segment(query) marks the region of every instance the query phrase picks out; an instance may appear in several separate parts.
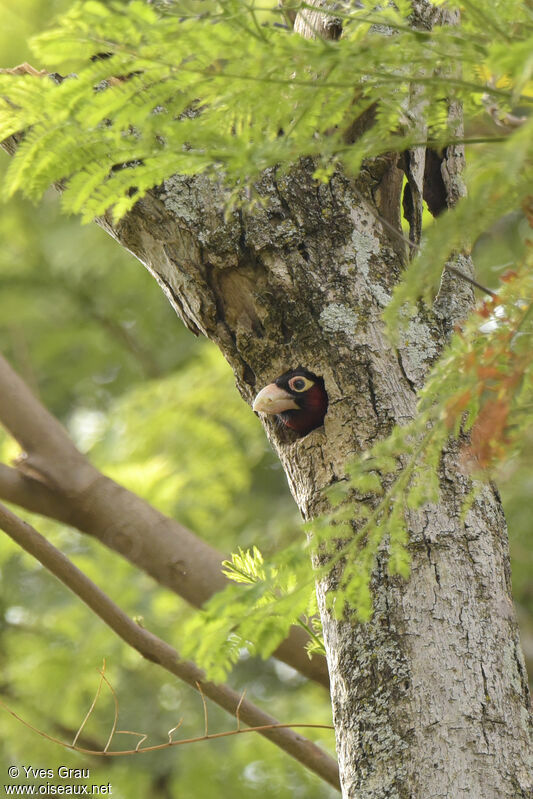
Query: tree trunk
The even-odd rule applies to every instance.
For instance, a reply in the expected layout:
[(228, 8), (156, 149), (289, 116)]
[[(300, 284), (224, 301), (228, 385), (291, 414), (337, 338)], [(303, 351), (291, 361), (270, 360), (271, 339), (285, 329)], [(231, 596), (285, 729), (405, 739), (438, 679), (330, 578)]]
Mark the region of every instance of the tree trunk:
[[(257, 390), (288, 369), (300, 364), (324, 378), (330, 401), (325, 426), (300, 439), (267, 418), (263, 421), (304, 519), (324, 511), (323, 487), (343, 478), (346, 460), (415, 415), (415, 393), (428, 367), (442, 349), (451, 318), (466, 312), (470, 293), (458, 279), (446, 274), (439, 297), (439, 314), (427, 313), (410, 324), (409, 337), (396, 351), (384, 337), (380, 315), (405, 262), (402, 243), (376, 217), (385, 207), (399, 215), (401, 181), (393, 160), (370, 163), (356, 182), (337, 172), (328, 186), (315, 184), (312, 163), (303, 162), (282, 178), (269, 170), (258, 188), (266, 204), (224, 218), (224, 192), (205, 178), (174, 177), (145, 197), (123, 221), (113, 227), (107, 218), (100, 223), (143, 262), (154, 275), (187, 326), (215, 341), (233, 368), (241, 395), (250, 403)], [(410, 515), (411, 580), (389, 576), (380, 560), (373, 579), (375, 611), (370, 623), (358, 624), (348, 617), (338, 621), (325, 610), (324, 596), (337, 580), (336, 570), (318, 586), (330, 673), (333, 709), (344, 796), (371, 799), (386, 797), (524, 797), (531, 796), (531, 775), (528, 767), (530, 723), (526, 674), (511, 599), (506, 526), (497, 492), (487, 486), (462, 522), (461, 507), (468, 483), (457, 470), (452, 449), (442, 458), (442, 501)], [(448, 168), (456, 177), (457, 152), (449, 154)]]

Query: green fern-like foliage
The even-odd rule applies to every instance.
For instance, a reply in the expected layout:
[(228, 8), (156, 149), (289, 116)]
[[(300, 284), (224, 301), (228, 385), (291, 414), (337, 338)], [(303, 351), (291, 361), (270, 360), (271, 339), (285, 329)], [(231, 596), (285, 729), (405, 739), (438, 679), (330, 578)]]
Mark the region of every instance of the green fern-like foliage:
[[(448, 104), (461, 101), (468, 119), (479, 115), (484, 94), (504, 112), (523, 99), (528, 77), (523, 58), (532, 31), (527, 26), (527, 10), (517, 1), (506, 3), (505, 18), (513, 21), (512, 35), (494, 32), (502, 3), (467, 19), (462, 27), (442, 26), (431, 32), (408, 27), (409, 3), (405, 0), (381, 11), (346, 7), (344, 35), (340, 41), (306, 40), (277, 25), (279, 14), (233, 0), (205, 4), (175, 3), (163, 14), (141, 1), (108, 5), (92, 0), (75, 5), (55, 29), (34, 40), (35, 56), (55, 72), (64, 68), (70, 75), (58, 86), (51, 80), (2, 75), (0, 84), (4, 98), (0, 119), (1, 138), (22, 129), (26, 134), (7, 176), (6, 193), (20, 190), (35, 199), (53, 182), (64, 181), (64, 209), (81, 213), (86, 221), (112, 207), (116, 218), (124, 214), (148, 189), (174, 174), (213, 173), (235, 184), (251, 186), (266, 167), (289, 165), (303, 155), (316, 157), (318, 174), (325, 179), (337, 161), (356, 173), (365, 157), (405, 148), (428, 136), (439, 147), (458, 137), (448, 118)], [(345, 141), (346, 128), (369, 107), (375, 107), (375, 124), (353, 145)], [(533, 139), (524, 129), (516, 134), (515, 165), (518, 173)], [(412, 123), (414, 107), (424, 109), (424, 125)], [(493, 78), (506, 75), (502, 87)], [(461, 76), (454, 64), (462, 64)]]
[[(421, 250), (408, 268), (385, 313), (392, 335), (401, 335), (399, 320), (409, 321), (409, 309), (434, 297), (443, 265), (459, 251), (466, 250), (503, 215), (520, 207), (531, 225), (533, 138), (533, 17), (530, 4), (516, 0), (448, 2), (449, 10), (461, 8), (461, 22), (428, 30), (412, 26), (410, 2), (401, 0), (377, 10), (374, 3), (336, 3), (335, 16), (342, 17), (344, 32), (340, 41), (306, 40), (289, 32), (279, 9), (233, 0), (181, 0), (150, 5), (139, 1), (106, 4), (93, 0), (77, 3), (56, 27), (34, 40), (35, 57), (53, 73), (62, 72), (64, 79), (0, 73), (0, 138), (23, 132), (3, 186), (6, 197), (18, 190), (35, 200), (53, 183), (61, 183), (63, 208), (87, 221), (110, 210), (118, 220), (152, 188), (173, 175), (205, 174), (228, 182), (228, 203), (254, 202), (254, 184), (267, 167), (286, 171), (303, 155), (314, 159), (317, 180), (327, 181), (337, 167), (356, 175), (365, 159), (427, 143), (437, 149), (463, 142), (472, 145), (467, 197), (427, 228)], [(188, 628), (186, 647), (219, 680), (245, 645), (266, 657), (284, 637), (291, 623), (306, 623), (317, 647), (321, 646), (314, 625), (313, 580), (336, 559), (344, 561), (342, 583), (330, 602), (340, 615), (348, 603), (363, 621), (371, 615), (371, 577), (377, 554), (386, 545), (390, 573), (409, 575), (408, 515), (439, 499), (441, 454), (450, 439), (471, 431), (471, 444), (460, 445), (468, 485), (480, 464), (488, 474), (503, 458), (518, 457), (531, 428), (532, 351), (531, 304), (531, 256), (527, 249), (497, 286), (497, 298), (480, 306), (437, 363), (421, 395), (418, 417), (348, 466), (346, 479), (331, 492), (331, 515), (310, 525), (309, 535), (318, 568), (311, 574), (308, 551), (292, 546), (265, 563), (259, 551), (237, 553), (225, 569), (235, 584), (214, 598)], [(353, 144), (346, 135), (355, 120), (372, 108), (375, 123)], [(466, 134), (449, 109), (461, 107)]]
[(305, 627), (311, 635), (312, 651), (324, 651), (320, 638), (312, 629), (312, 620), (317, 612), (313, 575), (310, 569), (307, 554), (298, 543), (278, 552), (266, 562), (257, 547), (247, 551), (240, 550), (222, 565), (224, 573), (235, 583), (211, 598), (201, 611), (187, 623), (181, 646), (182, 653), (199, 661), (213, 680), (223, 680), (230, 666), (237, 662), (243, 648), (266, 659), (286, 637), (292, 624), (299, 624)]

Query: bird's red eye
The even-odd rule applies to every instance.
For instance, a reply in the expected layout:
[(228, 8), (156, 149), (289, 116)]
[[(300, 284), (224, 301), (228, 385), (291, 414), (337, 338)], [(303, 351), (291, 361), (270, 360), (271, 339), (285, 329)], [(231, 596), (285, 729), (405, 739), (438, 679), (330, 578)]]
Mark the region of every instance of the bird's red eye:
[(299, 376), (297, 376), (290, 379), (288, 384), (291, 389), (296, 392), (303, 392), (309, 389), (314, 383), (314, 382), (306, 378)]

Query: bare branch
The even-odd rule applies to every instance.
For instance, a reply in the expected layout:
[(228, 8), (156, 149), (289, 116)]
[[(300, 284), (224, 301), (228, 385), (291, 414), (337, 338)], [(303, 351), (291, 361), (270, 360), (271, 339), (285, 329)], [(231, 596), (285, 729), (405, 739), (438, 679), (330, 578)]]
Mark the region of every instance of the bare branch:
[(60, 498), (58, 494), (42, 482), (23, 473), (17, 468), (12, 468), (0, 462), (0, 498), (18, 505), (29, 511), (41, 514), (67, 524), (72, 524), (72, 514), (68, 505)]
[(70, 440), (65, 429), (41, 404), (34, 396), (19, 376), (10, 368), (5, 360), (0, 355), (0, 420), (21, 445), (26, 454), (25, 461), (34, 474), (38, 474), (43, 482), (51, 488), (67, 485), (70, 490), (83, 490), (89, 486), (94, 479), (90, 465)]
[(261, 733), (274, 730), (304, 728), (323, 729), (334, 730), (333, 725), (314, 723), (291, 723), (266, 725), (242, 728), (204, 735), (174, 740), (171, 735), (182, 725), (182, 720), (168, 732), (169, 741), (163, 743), (141, 746), (149, 738), (146, 734), (128, 730), (117, 730), (116, 735), (133, 735), (140, 739), (135, 749), (116, 750), (88, 748), (77, 745), (69, 744), (56, 737), (49, 734), (31, 724), (15, 712), (0, 699), (0, 705), (3, 709), (24, 726), (41, 737), (66, 749), (93, 756), (113, 757), (160, 751), (171, 748), (200, 742), (250, 733)]
[[(63, 427), (34, 396), (26, 385), (0, 355), (0, 421), (28, 453), (15, 469), (0, 464), (0, 497), (30, 510), (74, 526), (81, 531), (93, 536), (182, 597), (195, 607), (199, 607), (228, 583), (220, 569), (224, 556), (176, 521), (165, 516), (139, 497), (103, 475), (77, 450)], [(315, 655), (311, 661), (304, 650), (308, 638), (303, 630), (293, 626), (289, 636), (276, 651), (275, 655), (304, 675), (327, 686), (328, 674), (325, 659)]]
[[(77, 732), (73, 739), (72, 744), (74, 746), (76, 746), (78, 739), (84, 728), (87, 722), (91, 716), (100, 696), (101, 690), (104, 683), (103, 670), (100, 673), (100, 678), (95, 695), (89, 708)], [(104, 669), (105, 667), (105, 659), (104, 661)]]
[(237, 721), (237, 729), (240, 730), (240, 708), (245, 696), (246, 690), (245, 688), (244, 691), (243, 691), (237, 707), (236, 709), (236, 713), (235, 713)]
[[(169, 744), (173, 743), (173, 733), (180, 728), (183, 722), (183, 718), (181, 718), (178, 723), (172, 728), (168, 731), (168, 738)], [(142, 742), (141, 742), (137, 745), (139, 746)]]
[[(204, 717), (204, 737), (208, 737), (209, 733), (208, 712), (207, 704), (205, 698), (201, 685), (198, 681), (196, 684), (202, 700)], [(240, 707), (240, 699), (235, 712), (239, 711)]]
[[(202, 697), (206, 696), (233, 715), (239, 710), (239, 716), (247, 725), (257, 727), (279, 724), (276, 720), (248, 701), (241, 701), (241, 695), (226, 685), (218, 685), (205, 680), (205, 675), (194, 663), (181, 660), (178, 653), (167, 643), (133, 621), (117, 605), (58, 550), (32, 527), (21, 520), (4, 506), (0, 504), (0, 526), (13, 540), (34, 557), (73, 592), (123, 640), (139, 652), (144, 658), (157, 664), (200, 692)], [(330, 784), (339, 788), (337, 763), (313, 743), (286, 727), (260, 731), (263, 735)]]
[(115, 691), (113, 687), (105, 675), (105, 659), (104, 661), (104, 665), (100, 673), (103, 680), (108, 687), (112, 695), (114, 703), (114, 718), (112, 727), (106, 744), (103, 752), (107, 752), (115, 734), (118, 721), (119, 709), (118, 699)]

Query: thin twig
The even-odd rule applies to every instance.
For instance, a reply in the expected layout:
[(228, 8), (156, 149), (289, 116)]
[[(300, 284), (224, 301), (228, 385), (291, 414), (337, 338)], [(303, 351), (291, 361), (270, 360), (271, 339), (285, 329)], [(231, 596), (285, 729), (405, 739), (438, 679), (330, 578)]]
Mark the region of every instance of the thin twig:
[(183, 722), (183, 718), (181, 718), (177, 725), (176, 725), (168, 731), (168, 735), (169, 743), (173, 743), (173, 739), (172, 737), (174, 732), (180, 728)]
[[(135, 753), (142, 750), (140, 748), (142, 744), (148, 738), (147, 734), (140, 733), (133, 731), (122, 730), (118, 730), (116, 734), (124, 734), (136, 736), (140, 739), (137, 744), (135, 750), (131, 751)], [(109, 753), (106, 749), (105, 753), (107, 754)]]
[(498, 297), (497, 293), (491, 290), (484, 286), (474, 279), (464, 273), (456, 267), (446, 263), (445, 268), (446, 270), (453, 273), (471, 284), (475, 287), (494, 298)]
[(208, 729), (208, 712), (207, 705), (203, 691), (200, 683), (198, 681), (196, 684), (202, 700), (203, 705), (204, 719), (204, 737), (208, 737), (209, 734)]
[[(118, 720), (119, 708), (118, 701), (115, 690), (109, 681), (106, 677), (103, 670), (101, 673), (103, 679), (110, 690), (112, 694), (114, 702), (115, 711), (114, 715), (114, 719), (111, 731), (107, 742), (104, 748), (104, 751), (107, 751), (111, 743), (114, 736), (117, 725)], [(105, 671), (105, 665), (104, 668)]]
[[(110, 751), (87, 749), (69, 744), (36, 728), (20, 716), (0, 699), (0, 706), (20, 723), (41, 737), (66, 749), (87, 755), (108, 757), (119, 756), (126, 756), (138, 753), (145, 753), (164, 750), (173, 747), (206, 741), (206, 735), (197, 736), (140, 748), (138, 744), (134, 750), (122, 750)], [(287, 724), (275, 723), (277, 724), (266, 725), (237, 730), (237, 729), (207, 735), (208, 740), (216, 739), (251, 733), (258, 733), (262, 734), (269, 731), (302, 728), (334, 730), (332, 725), (309, 723), (297, 723)], [(117, 731), (117, 734), (141, 735), (140, 733), (125, 731)], [(148, 736), (143, 734), (141, 744)]]
[(101, 676), (98, 685), (97, 690), (90, 707), (79, 728), (72, 742), (72, 745), (75, 746), (78, 739), (80, 735), (83, 730), (86, 723), (90, 717), (98, 700), (101, 690), (103, 682), (104, 677), (103, 672), (105, 669), (105, 658), (104, 661), (103, 670), (99, 672)]
[(240, 730), (240, 707), (244, 699), (246, 693), (246, 689), (243, 690), (243, 691), (237, 707), (236, 710), (235, 714), (237, 721), (237, 729)]

